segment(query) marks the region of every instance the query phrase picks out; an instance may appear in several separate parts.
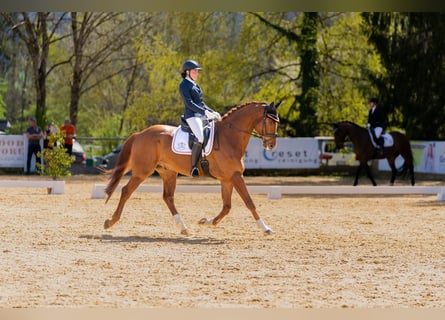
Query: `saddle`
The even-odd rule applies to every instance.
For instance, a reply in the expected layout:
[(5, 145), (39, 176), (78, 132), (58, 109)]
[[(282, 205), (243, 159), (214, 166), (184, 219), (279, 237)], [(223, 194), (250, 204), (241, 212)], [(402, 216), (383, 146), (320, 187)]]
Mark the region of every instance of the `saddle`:
[[(392, 135), (388, 133), (382, 133), (381, 137), (383, 138), (384, 142), (384, 147), (389, 147), (393, 146), (394, 142)], [(379, 147), (378, 146), (375, 141), (376, 139), (374, 131), (372, 129), (368, 129), (368, 132), (372, 143), (375, 148)]]
[[(193, 133), (182, 114), (181, 119), (181, 123), (175, 130), (173, 134), (172, 145), (172, 151), (175, 153), (185, 155), (191, 155), (192, 151), (191, 151), (193, 143), (198, 140)], [(204, 124), (204, 128), (203, 132), (204, 136), (203, 147), (203, 155), (208, 156), (211, 152), (213, 148), (215, 126), (213, 121), (206, 121)]]

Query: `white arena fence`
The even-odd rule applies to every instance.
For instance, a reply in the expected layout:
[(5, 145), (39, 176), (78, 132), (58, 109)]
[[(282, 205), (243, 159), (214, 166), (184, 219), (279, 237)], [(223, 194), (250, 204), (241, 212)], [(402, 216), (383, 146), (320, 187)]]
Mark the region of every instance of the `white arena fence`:
[[(260, 139), (250, 139), (245, 155), (244, 160), (246, 169), (315, 169), (325, 165), (335, 166), (336, 165), (356, 165), (355, 157), (353, 153), (343, 153), (335, 149), (335, 145), (332, 137), (315, 137), (313, 138), (278, 138), (276, 147), (272, 150), (264, 150)], [(414, 171), (418, 173), (424, 173), (445, 174), (445, 141), (411, 141), (412, 148), (415, 166)], [(0, 135), (0, 168), (25, 168), (27, 153), (27, 140), (25, 135)], [(378, 162), (378, 170), (388, 171), (390, 170), (385, 159)], [(35, 156), (32, 160), (31, 168), (34, 169)], [(403, 159), (398, 159), (397, 166), (401, 165)], [(84, 140), (89, 141), (86, 137), (79, 137), (79, 140)]]
[(47, 188), (49, 194), (64, 194), (65, 181), (55, 180), (0, 180), (0, 188)]
[[(292, 195), (383, 195), (410, 195), (414, 194), (421, 195), (426, 195), (437, 194), (437, 201), (445, 201), (445, 187), (439, 186), (379, 186), (375, 187), (371, 186), (303, 186), (277, 185), (270, 186), (262, 185), (260, 186), (247, 186), (248, 189), (251, 194), (267, 194), (269, 199), (276, 200), (281, 199), (283, 194)], [(218, 185), (177, 185), (176, 192), (189, 193), (220, 193), (222, 188)], [(135, 192), (145, 192), (162, 193), (163, 189), (163, 185), (140, 185)], [(105, 184), (94, 184), (92, 192), (92, 199), (98, 199), (105, 198)], [(123, 186), (121, 184), (115, 191), (120, 191)]]

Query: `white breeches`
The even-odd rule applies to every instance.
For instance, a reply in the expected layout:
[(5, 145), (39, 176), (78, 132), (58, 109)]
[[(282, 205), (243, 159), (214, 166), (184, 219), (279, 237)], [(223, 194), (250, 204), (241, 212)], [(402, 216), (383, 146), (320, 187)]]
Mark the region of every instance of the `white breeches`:
[(201, 144), (204, 140), (203, 129), (203, 122), (201, 117), (197, 116), (195, 117), (191, 117), (185, 120), (191, 129), (193, 133)]
[(383, 128), (381, 127), (376, 127), (375, 126), (374, 131), (376, 138), (380, 138), (381, 134), (382, 134)]

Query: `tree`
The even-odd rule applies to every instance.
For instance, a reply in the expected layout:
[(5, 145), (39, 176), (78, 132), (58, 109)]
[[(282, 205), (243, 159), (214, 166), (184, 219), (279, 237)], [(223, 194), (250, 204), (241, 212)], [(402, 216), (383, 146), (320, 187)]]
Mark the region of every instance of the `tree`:
[(139, 89), (125, 115), (127, 121), (132, 123), (133, 131), (154, 123), (162, 123), (179, 124), (180, 116), (183, 112), (184, 106), (178, 91), (178, 86), (181, 80), (180, 72), (183, 61), (187, 59), (196, 59), (203, 68), (199, 80), (205, 95), (204, 99), (209, 106), (218, 111), (223, 112), (247, 99), (253, 100), (261, 85), (252, 80), (252, 74), (266, 57), (261, 57), (251, 44), (251, 40), (261, 43), (257, 37), (250, 39), (246, 44), (246, 38), (241, 37), (241, 30), (243, 26), (243, 15), (238, 13), (184, 13), (171, 12), (164, 14), (158, 15), (151, 31), (153, 35), (151, 39), (143, 38), (137, 43), (140, 61), (144, 63), (146, 80), (143, 90)]
[(319, 61), (317, 44), (319, 19), (318, 13), (312, 12), (307, 12), (303, 14), (303, 22), (301, 32), (300, 56), (301, 58), (301, 82), (302, 92), (299, 98), (300, 102), (300, 115), (298, 123), (301, 132), (300, 136), (306, 136), (308, 137), (317, 135), (318, 131), (316, 114), (318, 106), (318, 100), (320, 83), (319, 78)]
[(318, 102), (317, 119), (319, 123), (320, 135), (331, 135), (332, 131), (330, 125), (321, 125), (344, 120), (352, 121), (365, 126), (368, 112), (366, 101), (370, 95), (374, 94), (376, 90), (368, 75), (371, 73), (379, 75), (384, 73), (384, 69), (381, 65), (380, 56), (376, 53), (373, 45), (368, 42), (368, 37), (364, 34), (362, 29), (363, 19), (360, 13), (351, 12), (339, 13), (321, 13), (321, 28), (319, 32), (319, 41), (320, 93)]
[[(330, 128), (320, 125), (325, 122), (344, 120), (363, 122), (367, 111), (365, 103), (368, 95), (377, 91), (367, 78), (370, 73), (375, 77), (385, 76), (378, 57), (360, 27), (363, 17), (358, 13), (300, 13), (296, 12), (274, 13), (173, 12), (161, 13), (88, 13), (72, 12), (66, 14), (52, 38), (62, 40), (49, 45), (46, 110), (48, 119), (57, 122), (69, 115), (76, 127), (79, 136), (109, 137), (126, 136), (155, 123), (178, 124), (184, 107), (178, 92), (181, 65), (185, 59), (196, 59), (203, 67), (199, 82), (204, 91), (206, 103), (221, 113), (238, 104), (253, 100), (272, 102), (283, 101), (279, 111), (282, 121), (279, 129), (280, 135), (301, 136), (313, 136), (321, 133), (330, 134)], [(32, 60), (19, 58), (28, 56), (23, 43), (13, 48), (19, 37), (10, 32), (15, 38), (15, 42), (10, 38), (8, 52), (14, 52), (19, 60), (10, 64), (10, 73), (18, 74), (7, 78), (8, 86), (16, 85), (15, 97), (28, 97), (19, 93), (21, 88), (26, 89), (32, 76), (28, 75), (26, 63)], [(28, 100), (18, 103), (9, 101), (11, 89), (4, 94), (8, 112), (19, 105), (28, 114)]]
[(419, 139), (432, 140), (445, 139), (445, 93), (443, 89), (445, 84), (445, 13), (362, 13), (365, 20), (364, 29), (380, 55), (386, 70), (385, 74), (370, 73), (370, 77), (377, 88), (376, 93), (384, 103), (388, 113), (390, 124), (405, 129), (408, 136), (412, 139)]
[(373, 86), (367, 78), (370, 71), (378, 75), (382, 72), (378, 56), (373, 51), (360, 27), (362, 17), (357, 13), (296, 13), (279, 16), (268, 14), (261, 15), (253, 14), (271, 30), (287, 40), (288, 55), (281, 54), (274, 59), (281, 61), (269, 70), (280, 77), (282, 82), (288, 83), (288, 87), (282, 94), (280, 98), (293, 101), (289, 106), (284, 105), (280, 112), (283, 116), (281, 121), (286, 124), (284, 129), (287, 135), (311, 136), (319, 134), (331, 134), (331, 126), (323, 125), (334, 121), (347, 120), (363, 123), (367, 112), (365, 104), (366, 98), (373, 90)]
[(19, 14), (1, 12), (1, 14), (10, 27), (13, 33), (17, 36), (24, 42), (28, 52), (29, 57), (32, 63), (32, 70), (35, 93), (36, 107), (35, 115), (40, 126), (43, 126), (46, 122), (46, 82), (48, 75), (56, 65), (48, 66), (48, 57), (50, 45), (60, 39), (57, 35), (57, 31), (65, 17), (65, 13), (38, 12), (34, 13), (23, 12)]
[[(133, 46), (134, 38), (138, 36), (134, 32), (142, 32), (139, 26), (146, 27), (152, 16), (142, 13), (136, 13), (130, 14), (124, 13), (84, 12), (86, 13), (71, 12), (71, 31), (73, 50), (69, 59), (72, 69), (70, 111), (70, 117), (73, 124), (77, 125), (80, 98), (86, 92), (96, 87), (102, 82), (110, 79), (119, 74), (130, 73), (124, 100), (123, 112), (125, 111), (135, 78), (136, 72), (140, 65), (135, 58), (135, 52), (124, 48)], [(107, 72), (97, 73), (98, 69), (107, 70)]]
[(289, 27), (283, 27), (278, 23), (274, 23), (258, 14), (253, 13), (258, 19), (287, 39), (292, 44), (296, 51), (296, 58), (298, 57), (300, 67), (299, 74), (296, 79), (298, 85), (301, 89), (300, 94), (296, 93), (293, 98), (293, 101), (290, 110), (298, 114), (297, 119), (293, 120), (284, 118), (284, 121), (288, 121), (294, 130), (288, 130), (289, 133), (294, 132), (301, 136), (314, 136), (318, 133), (316, 116), (319, 91), (319, 74), (318, 57), (317, 40), (319, 20), (318, 13), (314, 12), (306, 12), (302, 14), (302, 24)]

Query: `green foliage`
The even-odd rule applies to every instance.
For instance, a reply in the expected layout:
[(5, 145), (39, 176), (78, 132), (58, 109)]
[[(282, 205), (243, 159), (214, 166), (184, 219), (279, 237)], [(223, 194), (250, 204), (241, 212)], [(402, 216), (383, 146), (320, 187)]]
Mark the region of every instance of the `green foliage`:
[(443, 88), (445, 87), (445, 28), (445, 14), (437, 12), (433, 13), (409, 13), (386, 12), (382, 13), (363, 13), (365, 22), (364, 30), (380, 55), (383, 64), (387, 71), (384, 75), (370, 72), (369, 77), (377, 88), (377, 93), (385, 107), (389, 116), (390, 125), (405, 128), (408, 136), (412, 139), (434, 140), (445, 139), (445, 96)]
[(63, 134), (59, 133), (48, 136), (48, 140), (49, 140), (48, 144), (49, 148), (44, 148), (42, 152), (39, 152), (39, 156), (43, 157), (44, 165), (37, 163), (36, 165), (39, 170), (41, 175), (47, 175), (51, 177), (56, 180), (62, 177), (70, 176), (71, 174), (69, 169), (74, 161), (66, 151), (67, 150), (63, 147), (64, 141)]
[(308, 137), (317, 135), (317, 127), (316, 110), (318, 102), (318, 97), (320, 82), (320, 74), (318, 60), (319, 62), (318, 50), (316, 45), (318, 37), (318, 31), (319, 17), (317, 12), (309, 12), (307, 13), (303, 13), (304, 16), (301, 34), (301, 43), (299, 53), (301, 61), (302, 79), (301, 83), (302, 91), (301, 95), (299, 96), (300, 106), (300, 116), (298, 120), (298, 123), (301, 128), (302, 136)]
[(4, 79), (0, 78), (0, 118), (4, 118), (5, 113), (6, 109), (6, 106), (4, 101), (3, 96), (6, 91), (7, 87), (6, 82)]
[[(384, 69), (381, 65), (380, 58), (372, 45), (368, 43), (366, 35), (362, 31), (363, 18), (357, 13), (344, 13), (340, 14), (332, 14), (323, 16), (323, 27), (321, 31), (319, 44), (321, 73), (320, 80), (319, 104), (317, 117), (319, 123), (330, 123), (344, 120), (348, 120), (365, 125), (368, 109), (366, 103), (368, 96), (376, 94), (376, 89), (370, 81), (367, 75), (371, 72), (375, 74), (384, 74)], [(332, 132), (331, 127), (320, 125), (320, 135), (328, 135)]]
[[(195, 58), (203, 67), (198, 81), (204, 92), (204, 99), (209, 106), (222, 113), (235, 105), (251, 100), (283, 102), (278, 111), (282, 119), (279, 135), (284, 136), (331, 135), (331, 128), (322, 124), (346, 119), (364, 125), (368, 111), (366, 100), (371, 95), (378, 95), (389, 111), (390, 125), (407, 129), (411, 136), (416, 133), (418, 137), (445, 138), (444, 55), (445, 50), (443, 14), (425, 13), (330, 13), (268, 12), (259, 14), (238, 12), (190, 12), (134, 13), (107, 14), (107, 23), (91, 23), (91, 33), (82, 53), (83, 77), (76, 126), (78, 136), (109, 137), (123, 137), (157, 123), (178, 124), (184, 107), (178, 91), (182, 61)], [(58, 28), (55, 35), (60, 40), (52, 43), (49, 49), (46, 110), (46, 116), (59, 124), (70, 114), (72, 75), (74, 63), (71, 30), (68, 23), (66, 28)], [(35, 114), (35, 94), (32, 89), (33, 79), (25, 44), (8, 40), (3, 48), (11, 58), (10, 67), (3, 76), (7, 82), (7, 91), (3, 95), (6, 106), (5, 116), (12, 120), (15, 132), (22, 132), (27, 116)], [(119, 37), (120, 32), (143, 17), (147, 23), (134, 25), (125, 36)], [(101, 56), (105, 47), (107, 54), (95, 64), (90, 58)]]

